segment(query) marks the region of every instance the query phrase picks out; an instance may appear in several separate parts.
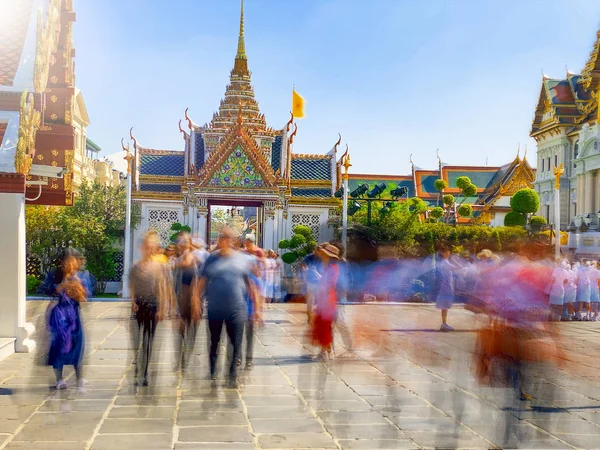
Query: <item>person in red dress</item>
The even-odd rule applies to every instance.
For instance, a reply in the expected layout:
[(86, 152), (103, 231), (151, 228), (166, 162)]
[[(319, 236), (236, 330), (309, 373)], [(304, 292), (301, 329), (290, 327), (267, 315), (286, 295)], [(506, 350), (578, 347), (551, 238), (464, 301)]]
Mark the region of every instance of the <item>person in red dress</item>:
[(336, 315), (337, 299), (337, 287), (339, 275), (339, 268), (338, 263), (340, 259), (340, 252), (339, 248), (329, 243), (325, 243), (319, 247), (318, 252), (323, 265), (323, 269), (319, 279), (315, 299), (315, 308), (312, 323), (312, 343), (320, 348), (319, 358), (326, 359), (328, 356), (333, 357), (333, 323)]

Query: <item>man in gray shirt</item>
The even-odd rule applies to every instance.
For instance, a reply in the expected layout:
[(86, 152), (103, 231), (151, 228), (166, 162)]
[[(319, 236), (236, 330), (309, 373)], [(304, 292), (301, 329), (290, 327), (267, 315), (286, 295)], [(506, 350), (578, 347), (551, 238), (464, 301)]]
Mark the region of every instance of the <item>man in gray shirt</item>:
[(202, 270), (200, 282), (200, 292), (204, 292), (207, 300), (207, 315), (210, 338), (210, 372), (212, 380), (216, 379), (217, 352), (219, 345), (223, 325), (225, 325), (227, 333), (233, 347), (233, 352), (229, 375), (229, 384), (236, 387), (237, 379), (237, 362), (240, 356), (244, 325), (248, 317), (246, 298), (248, 290), (248, 277), (251, 269), (248, 257), (242, 253), (234, 249), (236, 234), (231, 228), (225, 227), (221, 232), (218, 243), (218, 250), (211, 254), (205, 262)]

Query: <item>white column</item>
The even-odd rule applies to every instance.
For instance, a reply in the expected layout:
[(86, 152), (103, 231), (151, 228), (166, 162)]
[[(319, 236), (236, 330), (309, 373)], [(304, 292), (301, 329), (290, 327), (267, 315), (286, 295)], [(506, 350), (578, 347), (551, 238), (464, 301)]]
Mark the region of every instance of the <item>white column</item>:
[(197, 232), (199, 237), (206, 240), (207, 247), (211, 245), (210, 238), (210, 236), (207, 236), (207, 212), (200, 211), (197, 215)]
[(0, 280), (0, 325), (0, 338), (16, 338), (14, 351), (27, 353), (35, 349), (37, 343), (28, 337), (35, 331), (35, 327), (30, 323), (26, 323), (26, 243), (25, 220), (25, 195), (20, 193), (16, 194), (2, 193), (0, 197), (0, 211), (2, 211), (2, 226), (0, 232)]
[(275, 218), (273, 213), (271, 211), (265, 212), (264, 217), (263, 240), (263, 249), (271, 249), (275, 250), (274, 240), (275, 236)]
[(132, 174), (127, 174), (127, 191), (126, 214), (124, 259), (122, 281), (122, 298), (129, 298), (130, 296), (129, 275), (132, 262), (132, 256), (131, 239), (132, 235), (131, 228), (131, 208), (132, 178)]

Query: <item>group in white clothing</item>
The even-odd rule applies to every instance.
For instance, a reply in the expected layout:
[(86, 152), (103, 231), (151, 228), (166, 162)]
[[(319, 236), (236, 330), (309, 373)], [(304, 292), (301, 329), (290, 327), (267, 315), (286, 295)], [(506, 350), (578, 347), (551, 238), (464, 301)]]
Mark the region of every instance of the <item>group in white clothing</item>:
[(563, 259), (553, 270), (550, 282), (547, 288), (549, 299), (552, 320), (600, 321), (598, 312), (600, 297), (599, 285), (600, 279), (600, 268), (597, 261), (585, 261), (572, 264)]

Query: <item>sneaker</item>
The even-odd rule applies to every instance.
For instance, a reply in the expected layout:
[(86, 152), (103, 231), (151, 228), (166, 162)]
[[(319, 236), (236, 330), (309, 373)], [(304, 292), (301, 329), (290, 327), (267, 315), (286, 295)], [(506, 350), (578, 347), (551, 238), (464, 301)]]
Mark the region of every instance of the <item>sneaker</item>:
[(441, 325), (440, 330), (441, 331), (447, 332), (448, 331), (454, 331), (454, 328), (449, 325), (446, 323), (445, 323)]
[(64, 380), (60, 380), (56, 385), (56, 389), (59, 390), (63, 390), (67, 389), (68, 385), (67, 384)]
[(253, 362), (251, 361), (247, 361), (245, 366), (245, 370), (252, 370), (253, 368)]
[(530, 401), (534, 398), (532, 396), (524, 392), (521, 392), (520, 396), (520, 400), (523, 401)]
[(217, 380), (217, 374), (215, 373), (211, 373), (210, 375), (210, 379), (214, 381)]

